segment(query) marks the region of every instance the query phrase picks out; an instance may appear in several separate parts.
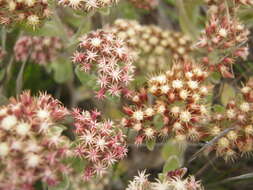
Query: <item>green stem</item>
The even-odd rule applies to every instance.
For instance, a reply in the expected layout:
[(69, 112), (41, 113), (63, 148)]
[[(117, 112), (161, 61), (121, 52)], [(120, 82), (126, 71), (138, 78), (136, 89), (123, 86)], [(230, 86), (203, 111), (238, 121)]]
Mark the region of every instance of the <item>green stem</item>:
[(18, 74), (18, 76), (16, 82), (16, 94), (18, 95), (20, 94), (23, 87), (23, 75), (25, 67), (27, 63), (27, 60), (26, 60), (22, 62), (22, 65), (20, 70)]
[(1, 36), (2, 35), (1, 43), (3, 51), (6, 51), (6, 40), (7, 34), (5, 26), (4, 27), (3, 25), (2, 30)]
[(188, 163), (190, 163), (196, 159), (200, 154), (201, 153), (209, 147), (213, 146), (218, 140), (224, 136), (230, 131), (235, 129), (237, 127), (235, 126), (236, 127), (231, 127), (226, 129), (214, 138), (208, 142), (199, 150), (189, 159)]
[(89, 13), (86, 18), (82, 18), (82, 21), (75, 34), (71, 39), (70, 43), (67, 44), (66, 49), (67, 52), (72, 52), (76, 47), (79, 41), (79, 38), (90, 29), (91, 25), (91, 18), (94, 14), (93, 12), (91, 13)]
[(62, 22), (62, 21), (58, 14), (57, 10), (56, 6), (57, 8), (57, 4), (55, 1), (53, 4), (53, 8), (54, 14), (53, 18), (57, 26), (60, 30), (58, 30), (62, 32), (59, 35), (64, 43), (67, 44), (68, 44), (69, 40), (68, 41), (69, 37), (67, 33), (66, 29), (63, 23)]
[(176, 3), (177, 6), (179, 11), (179, 14), (182, 19), (182, 21), (183, 21), (187, 31), (195, 41), (198, 37), (198, 33), (196, 29), (197, 28), (192, 22), (189, 18), (185, 9), (185, 5), (183, 1), (184, 0), (177, 0)]

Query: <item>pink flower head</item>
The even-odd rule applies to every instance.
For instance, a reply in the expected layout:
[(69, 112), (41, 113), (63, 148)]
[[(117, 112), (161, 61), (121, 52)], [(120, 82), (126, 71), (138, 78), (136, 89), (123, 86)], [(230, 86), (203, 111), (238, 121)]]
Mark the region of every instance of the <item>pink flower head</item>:
[(124, 42), (118, 39), (114, 34), (100, 30), (85, 35), (82, 39), (79, 45), (80, 49), (73, 56), (73, 62), (78, 64), (83, 71), (86, 72), (90, 71), (93, 72), (97, 75), (97, 83), (101, 89), (97, 93), (97, 97), (101, 99), (104, 98), (107, 92), (113, 96), (118, 96), (122, 93), (129, 83), (133, 78), (132, 77), (134, 71), (134, 67), (132, 64), (132, 57), (127, 47)]
[(57, 37), (41, 37), (25, 36), (21, 36), (23, 37), (19, 38), (15, 45), (14, 49), (15, 57), (17, 61), (25, 61), (29, 59), (35, 63), (44, 65), (54, 60), (54, 59), (62, 48), (62, 44), (59, 38)]
[(111, 121), (107, 121), (101, 122), (97, 120), (99, 115), (97, 111), (90, 112), (86, 111), (82, 111), (75, 109), (72, 113), (74, 120), (75, 132), (78, 144), (75, 148), (76, 156), (84, 158), (88, 161), (87, 167), (85, 168), (84, 177), (86, 180), (96, 175), (102, 176), (105, 173), (107, 168), (111, 166), (114, 163), (122, 159), (126, 156), (127, 150), (126, 145), (125, 138), (120, 128), (119, 128)]
[(41, 180), (50, 185), (54, 185), (58, 183), (62, 173), (68, 172), (70, 170), (61, 162), (64, 158), (70, 155), (69, 144), (69, 140), (61, 134), (63, 130), (59, 124), (68, 113), (67, 109), (62, 106), (60, 102), (49, 95), (40, 93), (39, 96), (32, 97), (30, 92), (24, 92), (16, 98), (11, 98), (10, 103), (0, 108), (0, 142), (0, 163), (2, 167), (2, 173), (0, 177), (0, 190), (33, 189), (32, 187), (36, 181)]

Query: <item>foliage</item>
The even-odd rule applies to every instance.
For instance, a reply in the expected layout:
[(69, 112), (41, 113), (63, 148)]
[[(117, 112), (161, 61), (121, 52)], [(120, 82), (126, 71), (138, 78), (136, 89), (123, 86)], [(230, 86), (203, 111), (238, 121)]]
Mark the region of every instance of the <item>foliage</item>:
[[(200, 190), (204, 189), (217, 190), (252, 189), (253, 115), (253, 58), (252, 54), (253, 0), (247, 0), (101, 0), (0, 0), (0, 169), (0, 190), (77, 190), (81, 189), (94, 190), (124, 190)], [(186, 167), (192, 176), (188, 175)]]

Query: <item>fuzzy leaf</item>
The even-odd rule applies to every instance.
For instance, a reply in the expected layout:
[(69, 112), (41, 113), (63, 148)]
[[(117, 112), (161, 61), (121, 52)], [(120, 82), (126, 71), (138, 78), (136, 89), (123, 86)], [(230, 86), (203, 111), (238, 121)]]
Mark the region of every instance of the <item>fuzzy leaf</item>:
[(223, 87), (222, 93), (221, 96), (221, 102), (225, 107), (229, 101), (235, 98), (236, 93), (235, 92), (234, 88), (230, 85), (227, 83), (225, 83)]
[(78, 78), (82, 84), (83, 85), (88, 87), (94, 90), (97, 90), (98, 89), (98, 85), (96, 83), (96, 76), (93, 75), (80, 70), (80, 68), (78, 67), (76, 67), (75, 72)]
[(163, 172), (165, 173), (172, 170), (179, 168), (183, 162), (184, 152), (184, 148), (182, 147), (177, 146), (179, 145), (174, 144), (172, 140), (170, 140), (163, 146), (162, 151), (162, 157), (166, 160), (163, 168)]
[(164, 173), (160, 173), (158, 174), (158, 178), (161, 182), (162, 181), (164, 180), (166, 176), (165, 177)]
[(178, 156), (182, 155), (183, 151), (182, 149), (181, 149), (172, 142), (172, 140), (170, 140), (163, 146), (162, 150), (162, 154), (161, 152), (163, 158), (166, 160), (171, 156), (174, 155)]
[(197, 17), (198, 17), (200, 12), (199, 9), (199, 8), (202, 3), (202, 1), (200, 0), (189, 0), (185, 1), (181, 0), (177, 0), (176, 3), (179, 10), (179, 20), (181, 28), (184, 32), (194, 38), (197, 38), (198, 32), (196, 23), (197, 21)]
[(49, 130), (50, 136), (60, 136), (65, 129), (66, 131), (66, 127), (63, 125), (57, 125), (59, 126), (54, 126), (49, 128), (50, 132)]
[(35, 30), (27, 28), (27, 27), (25, 28), (30, 35), (43, 36), (59, 36), (59, 33), (63, 33), (60, 30), (60, 28), (56, 27), (56, 24), (54, 20), (51, 20), (47, 22), (40, 28), (38, 28)]
[(155, 146), (156, 142), (153, 138), (152, 140), (148, 140), (146, 143), (147, 148), (151, 151), (153, 151)]
[(59, 59), (52, 63), (52, 65), (51, 65), (54, 72), (54, 80), (58, 83), (64, 83), (73, 79), (73, 72), (72, 65), (68, 60), (63, 58), (59, 58)]
[(210, 79), (213, 83), (217, 84), (220, 83), (221, 75), (219, 72), (213, 72), (210, 77)]
[(213, 107), (214, 112), (217, 113), (223, 113), (225, 111), (225, 107), (221, 105), (215, 104)]
[(163, 168), (163, 173), (167, 173), (168, 172), (176, 169), (181, 167), (181, 162), (179, 158), (175, 155), (173, 155), (169, 157), (166, 161)]
[(160, 129), (164, 126), (163, 117), (161, 114), (157, 114), (159, 115), (155, 115), (153, 119), (153, 122), (156, 128), (159, 129)]

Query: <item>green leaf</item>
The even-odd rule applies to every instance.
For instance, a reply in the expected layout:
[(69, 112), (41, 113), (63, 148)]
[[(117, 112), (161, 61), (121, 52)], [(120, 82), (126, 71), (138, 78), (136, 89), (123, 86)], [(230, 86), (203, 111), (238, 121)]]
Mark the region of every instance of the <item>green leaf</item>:
[(117, 8), (120, 12), (122, 16), (122, 18), (131, 19), (139, 20), (138, 19), (138, 15), (135, 8), (130, 3), (123, 1), (119, 4), (118, 4)]
[(74, 28), (79, 28), (80, 26), (82, 31), (85, 27), (86, 28), (86, 32), (82, 32), (85, 33), (89, 30), (91, 26), (91, 22), (89, 20), (90, 16), (94, 13), (90, 13), (88, 14), (82, 11), (81, 12), (77, 10), (67, 9), (65, 9), (65, 13), (66, 17), (64, 17), (64, 22), (68, 23), (66, 24)]
[(96, 76), (93, 75), (85, 72), (84, 71), (80, 71), (82, 70), (77, 66), (75, 70), (75, 72), (78, 78), (82, 84), (83, 85), (88, 87), (94, 90), (97, 90), (98, 88), (97, 84), (96, 83)]
[(165, 179), (166, 175), (163, 174), (165, 173), (160, 173), (158, 174), (158, 178), (161, 182), (162, 181)]
[(156, 128), (159, 129), (160, 129), (164, 126), (163, 117), (161, 114), (157, 114), (159, 115), (155, 115), (153, 119), (153, 122)]
[(3, 69), (1, 69), (0, 72), (0, 80), (1, 82), (4, 78), (5, 74), (5, 70)]
[(29, 31), (29, 28), (26, 28), (27, 32), (31, 35), (42, 36), (59, 36), (59, 34), (63, 33), (61, 32), (59, 27), (55, 27), (57, 26), (54, 20), (51, 20), (47, 22), (40, 28), (35, 29), (37, 30), (30, 29)]
[(200, 13), (199, 8), (202, 3), (202, 1), (200, 0), (189, 0), (185, 1), (181, 0), (177, 0), (176, 3), (177, 7), (179, 11), (179, 20), (181, 28), (185, 33), (196, 39), (198, 34), (198, 28), (196, 24), (198, 18)]
[(163, 168), (163, 173), (167, 173), (168, 172), (176, 169), (181, 167), (181, 162), (179, 158), (175, 155), (173, 155), (169, 157), (166, 161)]
[(50, 132), (49, 130), (50, 136), (60, 136), (65, 129), (66, 131), (66, 127), (63, 125), (59, 125), (55, 126), (49, 128)]
[(217, 113), (224, 113), (225, 111), (225, 107), (221, 105), (215, 104), (213, 107), (214, 112)]
[(64, 83), (73, 79), (73, 71), (72, 64), (68, 59), (64, 59), (62, 56), (61, 58), (59, 58), (54, 62), (51, 65), (52, 68), (54, 73), (54, 80), (58, 83)]
[(163, 169), (163, 172), (166, 173), (172, 170), (174, 170), (181, 167), (181, 166), (183, 162), (184, 155), (184, 151), (185, 149), (174, 143), (173, 140), (170, 140), (163, 146), (162, 151), (162, 157), (164, 158), (165, 162)]
[(84, 168), (85, 168), (86, 164), (87, 164), (86, 160), (78, 157), (70, 157), (65, 160), (65, 161), (69, 166), (70, 164), (75, 173), (82, 173)]
[(228, 83), (224, 83), (224, 85), (222, 91), (221, 98), (221, 102), (225, 107), (229, 101), (235, 98), (236, 95), (235, 90), (233, 87), (234, 86), (229, 85)]
[(102, 16), (109, 16), (110, 14), (110, 7), (104, 7), (106, 8), (102, 8), (98, 11), (100, 12)]
[(146, 143), (147, 148), (151, 151), (153, 151), (156, 143), (155, 139), (150, 139), (152, 140), (148, 140)]
[(175, 0), (166, 0), (164, 1), (170, 5), (175, 6)]
[[(55, 87), (56, 83), (55, 82), (52, 75), (50, 75), (43, 69), (41, 65), (32, 63), (29, 63), (26, 67), (24, 74), (24, 85), (23, 89), (27, 89), (31, 90), (32, 93), (35, 93), (39, 91), (47, 91), (50, 89), (56, 88)], [(19, 71), (20, 68), (16, 66), (15, 70)], [(39, 82), (39, 81), (43, 81), (44, 82)], [(10, 85), (9, 85), (10, 87), (12, 86)]]
[(176, 145), (174, 144), (172, 140), (170, 140), (163, 146), (162, 151), (162, 156), (166, 161), (171, 155), (175, 155), (179, 156), (182, 155), (182, 149), (181, 149)]
[(210, 79), (213, 83), (217, 84), (220, 83), (221, 77), (221, 76), (220, 72), (213, 72), (210, 77)]

